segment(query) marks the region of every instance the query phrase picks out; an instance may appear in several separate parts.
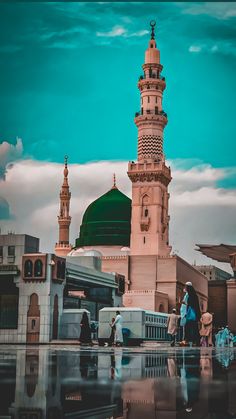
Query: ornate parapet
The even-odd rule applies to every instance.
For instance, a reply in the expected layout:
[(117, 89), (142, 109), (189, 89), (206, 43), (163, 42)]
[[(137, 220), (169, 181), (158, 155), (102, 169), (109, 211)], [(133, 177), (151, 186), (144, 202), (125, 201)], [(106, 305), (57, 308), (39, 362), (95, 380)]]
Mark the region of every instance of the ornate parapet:
[(169, 167), (167, 167), (163, 161), (157, 162), (139, 162), (135, 163), (133, 162), (129, 162), (128, 169), (128, 175), (132, 182), (152, 182), (152, 181), (156, 182), (158, 181), (166, 186), (170, 183), (171, 179), (171, 172)]

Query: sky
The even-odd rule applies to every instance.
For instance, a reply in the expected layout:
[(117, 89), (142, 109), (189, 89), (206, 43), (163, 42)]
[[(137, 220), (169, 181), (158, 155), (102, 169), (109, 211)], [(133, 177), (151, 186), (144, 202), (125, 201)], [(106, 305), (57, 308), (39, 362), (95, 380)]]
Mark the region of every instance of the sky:
[(224, 242), (235, 243), (236, 167), (235, 163), (236, 145), (235, 93), (236, 89), (236, 3), (171, 2), (159, 3), (102, 2), (98, 3), (0, 3), (0, 178), (0, 213), (2, 230), (26, 231), (42, 238), (43, 249), (50, 251), (57, 238), (58, 195), (61, 181), (63, 156), (69, 155), (72, 196), (71, 208), (73, 217), (71, 235), (73, 240), (77, 235), (82, 214), (88, 204), (109, 188), (113, 170), (117, 170), (118, 186), (130, 196), (131, 186), (126, 174), (127, 160), (136, 160), (137, 144), (137, 130), (133, 120), (135, 112), (139, 110), (139, 95), (137, 84), (149, 38), (149, 20), (156, 19), (156, 37), (167, 85), (164, 95), (164, 109), (168, 115), (168, 123), (164, 135), (164, 148), (166, 157), (172, 168), (173, 181), (170, 190), (171, 240), (175, 251), (192, 261), (201, 257), (193, 250), (196, 242)]

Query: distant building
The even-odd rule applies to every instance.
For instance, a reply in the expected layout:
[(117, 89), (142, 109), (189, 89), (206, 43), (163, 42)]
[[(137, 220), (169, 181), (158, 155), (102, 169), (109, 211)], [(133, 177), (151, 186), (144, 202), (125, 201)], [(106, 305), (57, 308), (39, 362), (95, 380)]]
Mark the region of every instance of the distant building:
[(35, 237), (24, 234), (16, 234), (11, 233), (0, 235), (0, 336), (3, 330), (7, 329), (11, 330), (17, 328), (18, 322), (19, 289), (20, 273), (21, 275), (22, 258), (25, 253), (35, 253), (39, 251), (39, 239)]
[(34, 237), (26, 234), (19, 234), (9, 233), (7, 234), (0, 234), (0, 270), (4, 272), (4, 266), (8, 265), (10, 266), (17, 265), (18, 267), (21, 266), (22, 261), (22, 257), (24, 253), (37, 253), (39, 250), (39, 238)]
[(219, 320), (214, 322), (218, 326), (224, 325), (227, 323), (232, 331), (236, 334), (236, 310), (235, 306), (236, 296), (236, 245), (222, 244), (217, 245), (205, 244), (196, 244), (200, 248), (196, 249), (206, 256), (218, 261), (218, 262), (229, 263), (234, 274), (229, 278), (220, 280), (208, 281), (209, 301), (209, 311), (211, 309), (215, 314), (214, 318)]
[(197, 270), (207, 277), (208, 281), (208, 310), (212, 313), (214, 313), (214, 327), (217, 329), (224, 326), (228, 323), (228, 310), (227, 287), (227, 281), (232, 280), (232, 275), (229, 273), (213, 265), (193, 265)]
[(232, 275), (229, 273), (213, 265), (193, 265), (195, 269), (196, 269), (200, 272), (207, 277), (208, 281), (217, 280), (228, 280), (232, 278)]

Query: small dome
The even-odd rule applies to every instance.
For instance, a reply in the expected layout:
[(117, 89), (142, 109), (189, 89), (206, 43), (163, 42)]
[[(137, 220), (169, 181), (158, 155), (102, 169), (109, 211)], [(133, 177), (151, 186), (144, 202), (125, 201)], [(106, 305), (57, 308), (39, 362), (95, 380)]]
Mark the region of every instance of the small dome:
[(81, 227), (80, 225), (80, 235), (76, 242), (77, 247), (85, 246), (106, 245), (114, 245), (129, 246), (130, 242), (131, 220), (131, 199), (126, 196), (115, 187), (113, 188), (93, 202), (89, 205), (84, 214)]
[(96, 250), (91, 249), (91, 250), (84, 251), (84, 253), (80, 255), (83, 256), (89, 256), (101, 258), (102, 257), (102, 253)]
[(73, 249), (69, 252), (67, 256), (79, 256), (84, 255), (84, 251), (85, 253), (84, 249), (80, 248), (76, 249)]
[(122, 246), (121, 251), (125, 252), (129, 252), (130, 250), (130, 248), (128, 247), (123, 247)]

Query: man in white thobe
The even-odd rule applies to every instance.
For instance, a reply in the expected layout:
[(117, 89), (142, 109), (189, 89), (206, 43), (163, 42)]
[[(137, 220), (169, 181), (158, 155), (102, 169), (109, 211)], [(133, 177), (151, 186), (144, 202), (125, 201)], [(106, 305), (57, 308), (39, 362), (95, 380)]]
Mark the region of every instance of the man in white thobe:
[(112, 327), (115, 326), (115, 339), (114, 339), (116, 346), (121, 346), (123, 343), (123, 339), (122, 326), (123, 320), (122, 316), (121, 316), (119, 311), (116, 311), (116, 316), (115, 320), (112, 325)]

